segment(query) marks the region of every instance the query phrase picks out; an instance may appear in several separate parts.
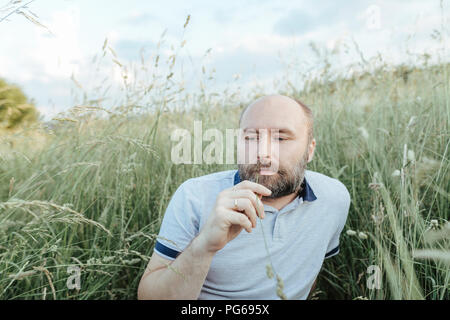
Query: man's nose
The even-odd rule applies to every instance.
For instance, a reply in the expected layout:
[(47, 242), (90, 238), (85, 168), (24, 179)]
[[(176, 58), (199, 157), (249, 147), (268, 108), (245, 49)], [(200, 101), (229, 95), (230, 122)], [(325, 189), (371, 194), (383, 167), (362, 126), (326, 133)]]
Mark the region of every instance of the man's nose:
[(269, 165), (271, 161), (271, 142), (267, 136), (268, 135), (260, 137), (260, 138), (258, 146), (258, 155), (257, 153), (258, 161), (263, 165)]
[(260, 166), (266, 167), (270, 167), (271, 165), (271, 158), (269, 157), (260, 157), (258, 154), (258, 162), (262, 165)]

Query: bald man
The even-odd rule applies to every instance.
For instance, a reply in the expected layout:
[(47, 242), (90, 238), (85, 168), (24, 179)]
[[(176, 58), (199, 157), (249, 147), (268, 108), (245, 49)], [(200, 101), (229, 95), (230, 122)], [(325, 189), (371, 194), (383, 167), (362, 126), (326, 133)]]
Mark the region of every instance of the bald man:
[[(313, 116), (311, 110), (300, 101), (282, 95), (272, 95), (260, 98), (246, 108), (241, 115), (238, 142), (238, 170), (229, 170), (189, 179), (180, 185), (172, 197), (166, 210), (152, 257), (141, 279), (138, 290), (138, 299), (306, 299), (311, 291), (324, 260), (339, 253), (339, 238), (347, 218), (350, 202), (350, 197), (346, 187), (337, 180), (306, 169), (307, 163), (313, 159), (316, 143), (313, 137)], [(277, 275), (283, 283), (275, 280)]]

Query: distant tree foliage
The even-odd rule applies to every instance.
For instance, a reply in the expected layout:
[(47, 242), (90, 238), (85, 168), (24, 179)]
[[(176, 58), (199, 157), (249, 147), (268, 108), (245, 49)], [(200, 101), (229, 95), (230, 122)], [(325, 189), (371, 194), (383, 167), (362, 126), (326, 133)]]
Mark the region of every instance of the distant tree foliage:
[(0, 129), (15, 129), (37, 121), (39, 117), (39, 113), (33, 103), (29, 102), (27, 98), (20, 88), (14, 85), (9, 84), (4, 80), (0, 78)]

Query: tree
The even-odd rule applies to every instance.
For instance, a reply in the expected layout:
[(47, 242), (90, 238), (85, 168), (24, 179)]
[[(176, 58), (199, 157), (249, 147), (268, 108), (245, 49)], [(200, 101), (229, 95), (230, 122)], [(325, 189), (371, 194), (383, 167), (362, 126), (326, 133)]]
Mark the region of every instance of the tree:
[(14, 129), (35, 122), (39, 119), (39, 113), (33, 103), (29, 101), (20, 88), (14, 85), (9, 84), (4, 80), (0, 78), (0, 129)]

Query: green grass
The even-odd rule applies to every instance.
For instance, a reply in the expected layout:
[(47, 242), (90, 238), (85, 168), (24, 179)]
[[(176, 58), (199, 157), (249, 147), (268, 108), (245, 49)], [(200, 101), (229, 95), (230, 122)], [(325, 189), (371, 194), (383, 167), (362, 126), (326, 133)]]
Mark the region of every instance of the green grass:
[[(42, 128), (2, 136), (0, 170), (0, 299), (53, 299), (53, 294), (59, 299), (135, 299), (140, 278), (151, 254), (165, 209), (176, 188), (186, 179), (222, 170), (235, 169), (236, 165), (173, 165), (170, 160), (170, 134), (174, 128), (186, 128), (192, 132), (194, 119), (203, 121), (203, 129), (216, 128), (223, 130), (237, 127), (240, 111), (255, 98), (265, 93), (256, 89), (246, 97), (228, 92), (218, 93), (205, 91), (204, 85), (195, 96), (185, 94), (173, 80), (169, 66), (169, 74), (159, 73), (141, 87), (134, 87), (124, 80), (127, 99), (116, 109), (95, 103), (111, 112), (109, 119), (74, 113), (66, 116), (76, 122), (60, 120), (52, 130)], [(449, 299), (449, 260), (414, 259), (412, 255), (414, 249), (435, 248), (448, 255), (449, 245), (448, 236), (436, 241), (427, 241), (426, 235), (435, 219), (443, 232), (449, 215), (449, 142), (450, 64), (436, 65), (386, 67), (380, 64), (373, 72), (356, 74), (349, 78), (339, 77), (331, 82), (324, 72), (321, 78), (304, 77), (309, 80), (302, 91), (292, 82), (280, 85), (279, 93), (299, 98), (312, 108), (315, 118), (314, 134), (317, 141), (316, 156), (307, 168), (338, 179), (345, 184), (351, 194), (351, 205), (347, 224), (341, 236), (341, 253), (324, 262), (313, 297), (321, 299)], [(367, 270), (370, 265), (378, 265), (382, 271), (382, 285), (380, 290), (367, 289)], [(81, 267), (81, 290), (67, 290), (67, 267), (73, 265)], [(145, 98), (150, 98), (138, 117), (132, 115), (130, 110)], [(348, 230), (366, 233), (368, 239), (346, 234)], [(176, 109), (167, 108), (179, 103), (183, 106)], [(402, 172), (398, 177), (391, 174), (396, 170)]]

